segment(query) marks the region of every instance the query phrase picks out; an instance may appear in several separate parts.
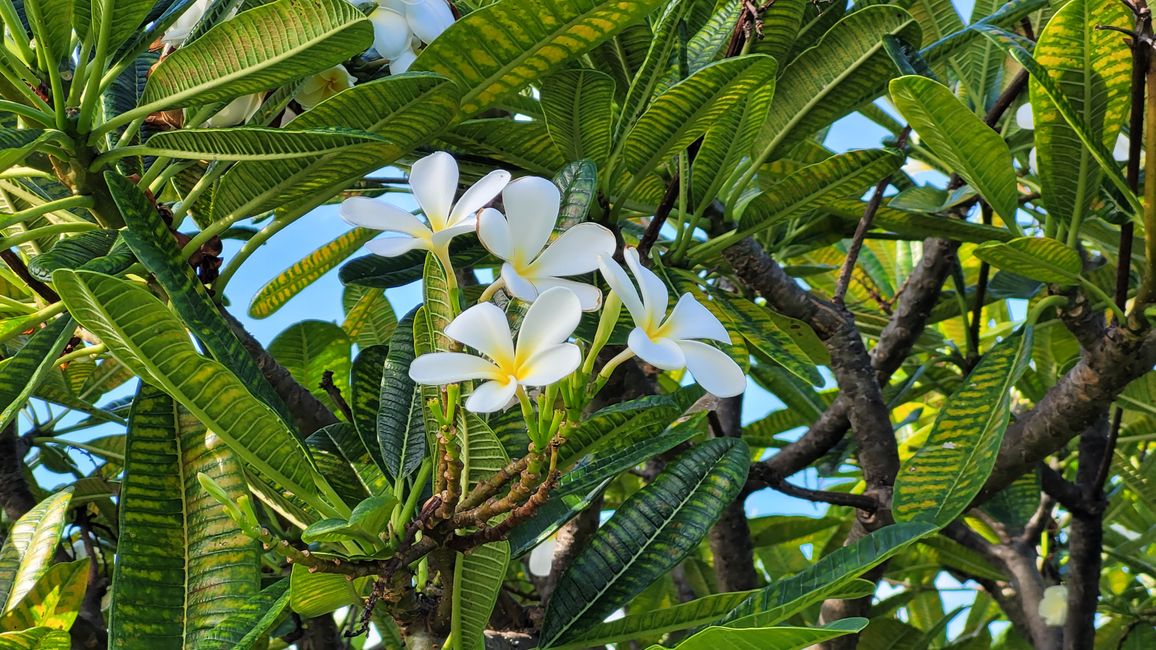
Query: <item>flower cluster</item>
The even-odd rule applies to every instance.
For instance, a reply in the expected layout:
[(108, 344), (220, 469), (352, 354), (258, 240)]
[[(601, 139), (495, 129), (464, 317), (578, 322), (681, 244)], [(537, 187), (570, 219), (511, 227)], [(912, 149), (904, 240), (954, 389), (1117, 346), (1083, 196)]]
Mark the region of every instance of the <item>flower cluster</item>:
[[(664, 371), (688, 370), (703, 388), (722, 398), (737, 395), (745, 390), (745, 374), (726, 353), (703, 340), (730, 344), (730, 336), (718, 318), (689, 293), (683, 294), (668, 314), (669, 296), (666, 284), (644, 264), (636, 248), (624, 249), (625, 269), (614, 258), (617, 243), (612, 232), (598, 223), (579, 223), (556, 233), (562, 195), (550, 179), (526, 177), (511, 181), (508, 171), (492, 171), (455, 199), (459, 176), (456, 160), (440, 151), (413, 163), (409, 185), (426, 221), (398, 207), (374, 199), (355, 197), (342, 202), (341, 215), (351, 224), (393, 234), (370, 242), (367, 247), (379, 256), (394, 257), (419, 248), (435, 254), (452, 278), (450, 241), (458, 236), (475, 230), (482, 245), (502, 263), (499, 277), (483, 293), (478, 303), (462, 312), (445, 328), (446, 335), (474, 352), (439, 352), (421, 355), (410, 366), (410, 377), (419, 384), (444, 385), (483, 379), (468, 397), (464, 408), (478, 413), (500, 411), (525, 398), (527, 388), (554, 385), (581, 369), (588, 372), (625, 306), (634, 324), (625, 350), (598, 373), (603, 382), (616, 365), (633, 355)], [(515, 338), (503, 309), (488, 301), (499, 291), (530, 304)], [(604, 308), (593, 346), (584, 351), (571, 340), (584, 311), (594, 311)], [(598, 270), (612, 293), (604, 307), (600, 288), (571, 278)], [(502, 210), (487, 206), (500, 195)]]

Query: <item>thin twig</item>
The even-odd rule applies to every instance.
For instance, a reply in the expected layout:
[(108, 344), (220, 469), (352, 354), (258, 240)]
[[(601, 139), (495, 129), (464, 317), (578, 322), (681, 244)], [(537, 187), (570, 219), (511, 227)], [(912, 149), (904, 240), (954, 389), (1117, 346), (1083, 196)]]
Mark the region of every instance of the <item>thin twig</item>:
[(1114, 411), (1113, 417), (1106, 441), (1103, 456), (1092, 484), (1093, 498), (1100, 498), (1103, 494), (1104, 489), (1110, 470), (1122, 422), (1123, 409), (1117, 407)]
[(12, 271), (26, 283), (28, 287), (42, 298), (50, 303), (55, 303), (59, 301), (60, 297), (54, 290), (32, 276), (27, 267), (17, 254), (10, 250), (2, 250), (0, 253), (0, 258), (10, 267)]
[(675, 174), (669, 182), (665, 193), (652, 218), (640, 240), (637, 248), (641, 259), (647, 259), (647, 254), (659, 237), (659, 233), (669, 216), (679, 193), (680, 181), (679, 175)]
[(330, 370), (324, 370), (322, 378), (319, 387), (325, 391), (344, 415), (348, 422), (353, 422), (353, 413), (351, 408), (342, 395), (340, 388), (336, 386), (333, 380), (334, 372)]
[(815, 502), (826, 503), (832, 505), (851, 507), (868, 512), (875, 512), (879, 506), (878, 500), (868, 495), (845, 493), (820, 490), (814, 490), (794, 485), (784, 480), (780, 480), (769, 486), (787, 495)]

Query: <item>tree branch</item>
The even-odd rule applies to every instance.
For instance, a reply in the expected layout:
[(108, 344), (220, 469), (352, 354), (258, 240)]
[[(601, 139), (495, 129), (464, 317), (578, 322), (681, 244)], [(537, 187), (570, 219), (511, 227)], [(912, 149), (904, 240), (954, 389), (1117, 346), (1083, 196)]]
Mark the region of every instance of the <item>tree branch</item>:
[[(756, 588), (759, 584), (759, 576), (754, 565), (754, 549), (744, 505), (749, 492), (743, 489), (726, 508), (710, 532), (709, 540), (714, 562), (715, 575), (719, 591), (742, 591)], [(714, 434), (718, 437), (738, 438), (742, 436), (741, 414), (743, 399), (740, 395), (720, 400), (716, 410), (718, 427)]]

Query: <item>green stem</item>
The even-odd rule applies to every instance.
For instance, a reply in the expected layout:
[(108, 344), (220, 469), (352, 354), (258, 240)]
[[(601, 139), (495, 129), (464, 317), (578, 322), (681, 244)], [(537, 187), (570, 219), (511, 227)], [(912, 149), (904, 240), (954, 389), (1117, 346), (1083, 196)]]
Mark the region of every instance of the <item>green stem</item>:
[(56, 366), (61, 366), (81, 357), (100, 355), (107, 351), (107, 346), (103, 343), (82, 347), (59, 358), (55, 363)]
[(528, 437), (539, 449), (543, 446), (542, 442), (538, 440), (537, 422), (533, 412), (533, 408), (528, 395), (523, 387), (519, 385), (516, 390), (516, 395), (518, 399), (523, 418), (527, 426)]
[(304, 214), (303, 212), (296, 215), (277, 218), (243, 244), (240, 250), (223, 270), (213, 285), (217, 295), (224, 295), (224, 291), (228, 283), (243, 263), (267, 241), (274, 235), (293, 223)]
[(80, 48), (77, 60), (77, 64), (69, 91), (67, 102), (70, 105), (74, 105), (78, 102), (80, 98), (79, 94), (85, 83), (89, 69), (88, 65), (90, 52), (92, 48), (92, 35), (90, 31), (86, 36)]
[(423, 492), (422, 488), (425, 482), (429, 480), (430, 475), (432, 472), (432, 463), (428, 458), (423, 461), (413, 482), (413, 487), (406, 499), (402, 508), (399, 514), (395, 529), (399, 530), (408, 524), (417, 508), (418, 503)]
[(52, 125), (54, 117), (50, 114), (36, 109), (28, 105), (6, 100), (0, 100), (0, 112), (5, 112), (14, 114), (27, 119), (41, 126), (47, 127)]
[(212, 186), (214, 182), (230, 168), (229, 164), (219, 161), (213, 161), (190, 190), (175, 207), (173, 213), (173, 223), (177, 224), (181, 222), (200, 196)]
[(94, 230), (101, 228), (96, 224), (83, 222), (56, 224), (30, 230), (0, 239), (0, 249), (6, 249), (36, 239), (65, 233), (82, 232)]
[(46, 48), (40, 47), (36, 48), (41, 52), (41, 65), (47, 70), (51, 89), (57, 129), (65, 130), (67, 125), (66, 108), (67, 97), (64, 92), (59, 67), (59, 62), (50, 61)]
[(1058, 307), (1068, 303), (1068, 297), (1057, 295), (1052, 295), (1044, 298), (1031, 308), (1026, 317), (1026, 325), (1034, 326), (1045, 310), (1051, 307)]
[(6, 296), (0, 295), (0, 306), (9, 311), (14, 310), (22, 312), (26, 314), (30, 314), (36, 311), (36, 307), (32, 305), (25, 303), (19, 301)]
[(0, 229), (6, 228), (29, 219), (60, 210), (92, 207), (96, 201), (90, 196), (70, 196), (10, 214), (0, 214)]
[(107, 62), (112, 26), (112, 0), (98, 0), (98, 6), (94, 8), (103, 18), (100, 22), (100, 29), (97, 35), (95, 54), (90, 64), (92, 68), (89, 74), (82, 97), (78, 120), (78, 133), (89, 133), (92, 129), (96, 109), (99, 102), (101, 82), (101, 76), (98, 71), (102, 70)]
[(1097, 298), (1097, 300), (1102, 301), (1112, 310), (1121, 323), (1125, 321), (1126, 317), (1125, 313), (1116, 303), (1114, 299), (1110, 297), (1100, 288), (1086, 278), (1080, 277), (1079, 280), (1082, 287)]
[[(6, 66), (0, 63), (0, 73), (20, 94), (25, 99), (33, 106), (44, 113), (52, 115), (53, 109), (31, 89), (24, 80)], [(4, 53), (8, 52), (4, 48), (0, 47), (0, 53)], [(6, 56), (10, 56), (9, 52)]]
[(22, 22), (11, 0), (0, 0), (0, 19), (8, 26), (11, 37), (25, 62), (31, 63), (36, 60), (35, 56), (31, 48), (30, 38), (24, 30)]
[(151, 188), (152, 184), (168, 166), (172, 159), (167, 157), (160, 156), (155, 159), (153, 163), (143, 175), (138, 184), (138, 186)]
[(127, 147), (132, 138), (137, 134), (147, 118), (145, 117), (140, 117), (129, 124), (121, 135), (117, 140), (114, 149), (119, 149)]

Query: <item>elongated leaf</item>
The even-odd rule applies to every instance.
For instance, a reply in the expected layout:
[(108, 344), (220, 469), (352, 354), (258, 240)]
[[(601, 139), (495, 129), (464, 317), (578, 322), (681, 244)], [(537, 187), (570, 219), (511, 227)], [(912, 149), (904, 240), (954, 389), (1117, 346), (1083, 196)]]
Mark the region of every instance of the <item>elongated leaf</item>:
[(965, 512), (991, 472), (1010, 417), (1011, 389), (1023, 373), (1030, 359), (1032, 343), (1032, 327), (1026, 326), (1022, 333), (1005, 339), (990, 350), (940, 412), (926, 442), (902, 468), (896, 479), (892, 507), (897, 520), (929, 521), (943, 527)]
[[(1061, 6), (1040, 34), (1034, 53), (1036, 60), (1047, 69), (1058, 89), (1068, 101), (1076, 119), (1085, 125), (1088, 135), (1110, 149), (1114, 145), (1128, 111), (1132, 56), (1127, 47), (1121, 47), (1118, 34), (1101, 28), (1106, 25), (1130, 30), (1133, 20), (1131, 13), (1124, 5), (1106, 0), (1077, 0)], [(1102, 170), (1037, 80), (1033, 79), (1030, 88), (1037, 165), (1043, 202), (1049, 214), (1066, 224), (1081, 222), (1096, 196), (1102, 179)]]
[(998, 134), (986, 125), (970, 110), (957, 100), (951, 91), (936, 81), (920, 76), (906, 76), (891, 81), (890, 89), (892, 101), (929, 148), (950, 167), (949, 171), (957, 173), (978, 191), (1005, 222), (1013, 222), (1018, 205), (1017, 183), (1008, 146)]
[(69, 632), (45, 627), (36, 627), (25, 630), (4, 632), (0, 633), (0, 646), (6, 650), (68, 650), (72, 647)]
[(625, 172), (636, 178), (649, 174), (665, 158), (679, 151), (701, 136), (722, 115), (731, 107), (746, 99), (754, 90), (773, 85), (778, 65), (773, 58), (761, 55), (750, 55), (720, 61), (707, 66), (685, 80), (673, 86), (657, 98), (628, 133), (622, 147), (625, 168), (615, 171), (616, 178)]
[[(835, 638), (858, 632), (866, 628), (869, 621), (865, 618), (846, 618), (815, 628), (796, 627), (734, 628), (718, 627), (709, 627), (675, 646), (679, 650), (715, 650), (719, 648), (732, 648), (736, 650), (801, 650)], [(662, 650), (663, 646), (653, 645), (647, 650)]]
[(467, 121), (439, 134), (438, 144), (445, 143), (443, 148), (462, 157), (475, 156), (484, 156), (500, 162), (506, 167), (546, 176), (552, 175), (566, 163), (567, 159), (556, 145), (545, 122), (541, 120), (526, 121), (506, 118), (487, 118)]
[(219, 128), (183, 129), (158, 133), (141, 145), (119, 152), (127, 155), (160, 156), (198, 160), (257, 161), (310, 158), (361, 145), (386, 142), (383, 137), (372, 133), (340, 128), (288, 129), (261, 127), (236, 127), (225, 129)]
[(117, 232), (112, 230), (99, 230), (79, 233), (54, 245), (50, 250), (35, 257), (28, 264), (30, 275), (43, 282), (50, 281), (52, 272), (58, 268), (78, 268), (94, 259), (108, 254), (117, 238)]
[(77, 324), (72, 318), (65, 316), (53, 321), (39, 331), (10, 359), (3, 361), (0, 369), (0, 428), (6, 428), (35, 390), (45, 375), (52, 367), (69, 340)]
[[(343, 284), (377, 288), (391, 288), (404, 285), (421, 279), (427, 253), (422, 250), (414, 250), (399, 256), (390, 258), (374, 255), (355, 258), (342, 266), (338, 276)], [(455, 268), (462, 268), (473, 265), (487, 258), (489, 254), (475, 237), (467, 235), (455, 239), (451, 244), (451, 259)]]
[(594, 626), (678, 562), (698, 544), (744, 484), (749, 462), (748, 448), (739, 439), (721, 438), (708, 441), (684, 453), (672, 463), (649, 485), (624, 502), (562, 576), (547, 609), (541, 637), (542, 647), (547, 647)]
[(1022, 237), (1006, 242), (989, 242), (976, 247), (974, 254), (982, 260), (999, 269), (1039, 281), (1064, 286), (1070, 286), (1078, 283), (1083, 264), (1079, 252), (1054, 239), (1039, 237)]
[[(637, 121), (653, 100), (654, 96), (666, 89), (661, 85), (666, 81), (666, 88), (681, 78), (675, 75), (679, 72), (676, 54), (680, 45), (680, 31), (696, 3), (688, 0), (677, 0), (667, 4), (662, 14), (654, 24), (645, 58), (630, 80), (617, 124), (614, 130), (614, 140), (619, 141)], [(687, 56), (689, 64), (690, 55), (688, 51)]]
[(432, 75), (407, 74), (356, 85), (319, 104), (290, 123), (292, 129), (311, 129), (333, 127), (361, 130), (379, 135), (389, 143), (378, 145), (366, 145), (323, 156), (317, 159), (292, 159), (237, 163), (225, 174), (213, 198), (212, 219), (218, 220), (232, 214), (256, 215), (278, 206), (293, 203), (299, 211), (318, 205), (366, 174), (389, 164), (452, 122), (457, 110), (458, 90), (446, 79)]
[(612, 104), (614, 91), (614, 80), (604, 73), (587, 69), (561, 71), (542, 79), (541, 101), (550, 136), (556, 146), (568, 160), (575, 161), (590, 158), (600, 167), (604, 166), (610, 154), (612, 122)]
[(380, 233), (380, 231), (360, 228), (354, 228), (320, 247), (276, 276), (260, 289), (250, 304), (249, 315), (254, 318), (266, 318), (281, 308), (294, 296), (341, 263), (351, 255)]
[(285, 423), (293, 422), (286, 408), (262, 374), (255, 361), (234, 333), (203, 285), (181, 253), (181, 249), (169, 228), (153, 205), (139, 188), (125, 177), (107, 171), (105, 178), (110, 193), (128, 228), (122, 232), (122, 239), (145, 267), (153, 274), (169, 296), (178, 315), (216, 360), (229, 366), (250, 391), (276, 412)]
[(597, 190), (597, 168), (591, 160), (582, 160), (570, 163), (552, 179), (561, 192), (560, 209), (554, 232), (557, 235), (575, 225), (586, 221)]
[(346, 476), (351, 475), (362, 488), (357, 490), (360, 499), (368, 495), (382, 494), (387, 488), (387, 483), (380, 459), (370, 452), (377, 446), (374, 440), (367, 441), (363, 440), (353, 425), (341, 421), (323, 428), (311, 435), (307, 440), (312, 450), (319, 450), (334, 459), (340, 459), (341, 464), (332, 468)]
[[(922, 239), (930, 236), (954, 239), (977, 244), (992, 240), (1007, 241), (1015, 238), (1015, 234), (1004, 228), (969, 222), (939, 215), (903, 211), (884, 206), (876, 212), (874, 223), (879, 227), (913, 239)], [(829, 214), (857, 223), (863, 216), (866, 202), (853, 199), (832, 197), (823, 201), (823, 210)]]
[(902, 9), (888, 5), (865, 7), (848, 15), (833, 26), (814, 46), (802, 53), (783, 70), (777, 83), (777, 91), (768, 116), (753, 149), (755, 165), (774, 158), (788, 147), (863, 105), (883, 92), (889, 79), (895, 76), (895, 68), (882, 43), (882, 37), (889, 33), (911, 44), (920, 44), (921, 30), (915, 19)]
[(558, 650), (595, 647), (618, 641), (658, 636), (665, 633), (704, 625), (717, 621), (753, 594), (754, 590), (715, 594), (660, 609), (630, 615), (611, 621), (599, 624), (585, 632), (571, 637), (566, 643), (552, 646)]
[[(37, 47), (45, 48), (47, 65), (58, 66), (70, 53), (72, 23), (72, 3), (68, 1), (50, 3), (43, 0), (24, 0), (24, 10), (36, 39)], [(131, 3), (123, 2), (114, 3), (118, 9)], [(136, 5), (146, 5), (148, 2), (137, 2)]]
[(415, 357), (414, 325), (416, 316), (416, 309), (402, 319), (394, 330), (380, 377), (378, 407), (376, 413), (376, 438), (387, 472), (392, 480), (407, 476), (419, 467), (425, 456), (426, 448), (426, 433), (424, 419), (424, 403), (421, 397), (421, 392), (409, 376), (409, 366)]
[(107, 47), (109, 53), (115, 52), (118, 46), (136, 34), (148, 17), (155, 3), (151, 0), (114, 0), (106, 4), (81, 0), (73, 3), (73, 16), (72, 20), (78, 34), (82, 36), (89, 31), (91, 22), (91, 30), (93, 38), (102, 33), (104, 19), (109, 20)]
[(824, 382), (815, 365), (789, 334), (781, 329), (776, 321), (767, 314), (769, 307), (759, 306), (746, 299), (736, 298), (720, 302), (750, 344), (795, 375), (814, 386), (821, 386)]
[(93, 272), (58, 270), (53, 274), (54, 284), (69, 309), (86, 328), (99, 336), (118, 359), (140, 376), (164, 389), (228, 444), (245, 461), (269, 478), (327, 515), (340, 516), (340, 500), (317, 471), (299, 439), (290, 431), (276, 413), (246, 390), (240, 380), (223, 365), (197, 354), (179, 321), (150, 293), (128, 282)]
[[(492, 4), (470, 13), (437, 38), (418, 58), (410, 69), (431, 71), (455, 81), (464, 91), (461, 104), (463, 113), (468, 116), (477, 113), (507, 95), (514, 93), (539, 76), (594, 47), (617, 32), (638, 21), (662, 4), (661, 0), (557, 0), (546, 4), (532, 0), (506, 0), (499, 4)], [(460, 55), (466, 49), (476, 54), (466, 59)]]
[[(748, 99), (733, 107), (718, 118), (705, 132), (701, 146), (693, 160), (691, 191), (695, 208), (713, 201), (740, 160), (749, 154), (750, 147), (766, 119), (773, 97), (774, 89), (772, 85), (754, 90)], [(807, 0), (800, 0), (794, 4), (801, 4)]]
[(45, 499), (13, 523), (0, 551), (0, 614), (7, 613), (16, 607), (48, 569), (63, 529), (72, 494), (71, 488), (67, 488)]
[(613, 447), (619, 440), (638, 440), (659, 434), (684, 412), (685, 408), (701, 395), (701, 389), (689, 388), (681, 396), (659, 395), (648, 396), (606, 407), (585, 418), (567, 437), (567, 442), (559, 451), (558, 467), (564, 471), (569, 469), (582, 458), (597, 450)]
[(203, 650), (250, 650), (261, 645), (267, 640), (269, 632), (285, 611), (289, 603), (289, 580), (282, 579), (246, 600), (244, 604), (205, 635), (198, 647)]
[(338, 609), (363, 602), (363, 598), (368, 591), (369, 577), (348, 581), (343, 575), (322, 572), (312, 573), (304, 566), (295, 563), (292, 568), (290, 579), (290, 609), (303, 617), (312, 618), (328, 614)]
[(151, 75), (139, 108), (133, 113), (146, 114), (164, 109), (223, 101), (273, 88), (298, 78), (322, 71), (367, 49), (372, 41), (372, 26), (357, 9), (343, 0), (278, 0), (251, 9), (219, 24), (187, 47), (180, 48), (164, 59)]
[(217, 625), (259, 592), (259, 565), (257, 544), (240, 530), (221, 504), (202, 489), (197, 473), (211, 477), (228, 501), (248, 498), (240, 463), (229, 448), (208, 449), (205, 428), (159, 389), (143, 383), (135, 398), (130, 424), (120, 505), (120, 537), (113, 579), (109, 629), (111, 647), (127, 649), (195, 647)]
[(354, 342), (362, 349), (372, 346), (387, 344), (397, 324), (397, 318), (390, 303), (383, 290), (350, 285), (343, 290), (342, 300), (346, 313), (345, 319), (342, 323), (342, 327)]
[(385, 465), (380, 453), (380, 447), (377, 440), (377, 417), (379, 409), (383, 373), (388, 351), (388, 345), (371, 345), (362, 349), (354, 360), (352, 367), (350, 383), (351, 394), (348, 401), (353, 413), (353, 423), (364, 446), (384, 471)]
[(343, 395), (349, 396), (349, 380), (351, 365), (351, 341), (342, 328), (334, 323), (316, 320), (304, 320), (288, 327), (270, 342), (267, 349), (279, 363), (287, 369), (298, 383), (307, 388), (335, 412), (341, 412), (326, 390), (320, 387), (326, 370), (333, 373), (332, 381)]
[[(34, 586), (17, 605), (0, 619), (0, 629), (25, 629), (40, 626), (61, 630), (69, 630), (75, 621), (84, 599), (88, 581), (89, 559), (82, 559), (77, 561), (54, 564), (38, 579)], [(0, 648), (6, 647), (0, 642)]]

